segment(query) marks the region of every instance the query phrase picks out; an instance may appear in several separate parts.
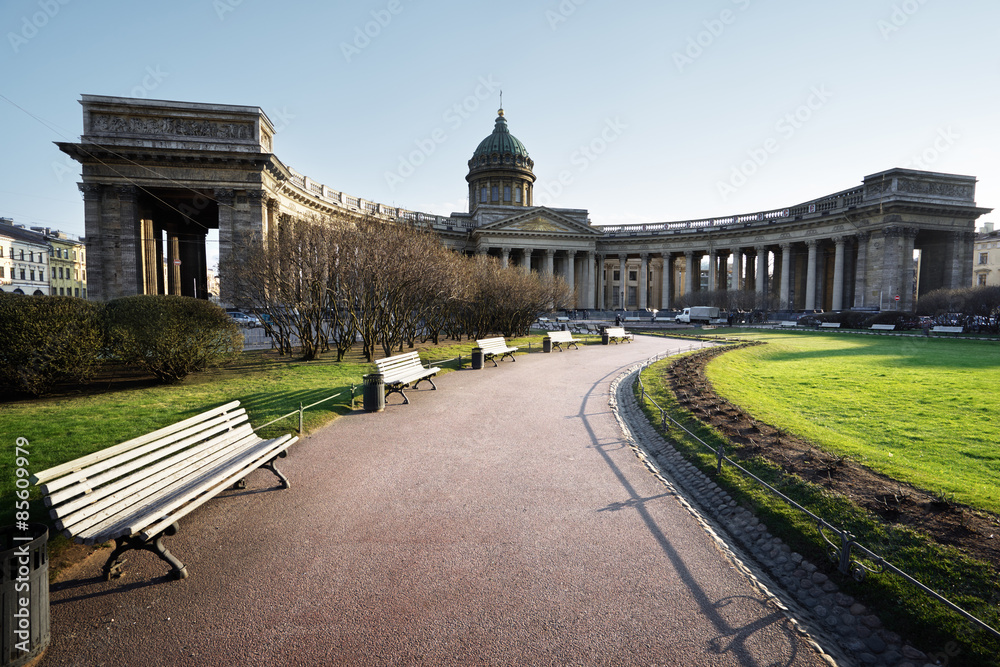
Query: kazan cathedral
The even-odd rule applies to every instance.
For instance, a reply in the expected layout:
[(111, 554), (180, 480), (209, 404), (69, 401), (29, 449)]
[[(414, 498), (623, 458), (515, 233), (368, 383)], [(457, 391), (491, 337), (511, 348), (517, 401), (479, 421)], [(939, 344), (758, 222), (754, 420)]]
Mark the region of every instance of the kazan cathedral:
[[(599, 227), (591, 224), (586, 209), (553, 208), (533, 205), (534, 163), (524, 145), (511, 134), (502, 108), (490, 134), (478, 144), (467, 165), (469, 211), (441, 217), (376, 203), (329, 188), (287, 166), (273, 151), (275, 128), (260, 107), (82, 95), (83, 132), (79, 143), (57, 143), (60, 149), (81, 163), (91, 299), (106, 300), (131, 294), (162, 293), (202, 296), (207, 293), (207, 233), (217, 229), (220, 258), (244, 251), (237, 240), (243, 235), (264, 232), (282, 216), (366, 215), (411, 220), (429, 226), (455, 251), (496, 256), (504, 265), (561, 276), (573, 290), (576, 309), (670, 309), (681, 295), (696, 302), (698, 290), (748, 290), (769, 298), (773, 310), (912, 309), (917, 296), (938, 289), (971, 285), (975, 220), (992, 210), (975, 206), (975, 177), (895, 168), (865, 176), (857, 186), (783, 208), (692, 220)], [(222, 302), (233, 302), (223, 282)]]

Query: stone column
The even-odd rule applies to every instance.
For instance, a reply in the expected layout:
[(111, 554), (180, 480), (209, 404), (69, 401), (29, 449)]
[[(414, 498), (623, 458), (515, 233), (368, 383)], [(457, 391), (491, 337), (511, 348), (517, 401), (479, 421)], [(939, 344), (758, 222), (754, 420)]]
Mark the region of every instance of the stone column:
[(896, 308), (896, 303), (894, 298), (902, 289), (900, 273), (900, 260), (903, 229), (897, 226), (888, 226), (882, 230), (883, 236), (883, 259), (881, 288), (880, 309), (892, 310)]
[(87, 254), (89, 275), (87, 280), (88, 298), (95, 301), (104, 301), (111, 298), (107, 290), (108, 275), (106, 265), (108, 261), (110, 245), (107, 238), (102, 232), (102, 199), (104, 186), (91, 183), (84, 183), (79, 186), (84, 200), (85, 228), (87, 243), (86, 250)]
[(143, 281), (140, 222), (137, 202), (138, 190), (134, 185), (116, 187), (119, 203), (119, 207), (121, 262), (121, 280), (120, 289), (122, 295), (143, 294)]
[(601, 253), (596, 253), (596, 301), (595, 306), (597, 309), (606, 310), (606, 290), (605, 285), (606, 281), (605, 270), (605, 256)]
[(568, 287), (571, 295), (571, 307), (576, 308), (579, 301), (576, 294), (575, 277), (575, 250), (567, 250), (566, 267), (565, 273), (566, 281)]
[(555, 249), (547, 249), (544, 251), (545, 255), (545, 262), (544, 273), (549, 276), (554, 276), (554, 259)]
[(834, 237), (835, 246), (834, 277), (832, 296), (832, 310), (837, 311), (843, 310), (844, 265), (844, 259), (845, 241), (843, 237)]
[(529, 274), (531, 271), (531, 264), (532, 248), (523, 248), (522, 251), (522, 268), (525, 274)]
[(689, 250), (684, 252), (685, 258), (685, 283), (684, 287), (685, 293), (685, 297), (689, 297), (695, 290), (695, 274), (694, 251)]
[(708, 290), (712, 291), (717, 289), (718, 282), (717, 255), (716, 251), (714, 249), (710, 249), (708, 253), (708, 267), (709, 271), (708, 280)]
[(665, 252), (661, 254), (663, 261), (662, 285), (661, 292), (661, 309), (669, 310), (672, 304), (673, 274), (673, 259), (671, 253)]
[(817, 252), (817, 240), (807, 240), (808, 256), (806, 274), (806, 283), (805, 306), (805, 310), (812, 310), (816, 308), (816, 274)]
[(648, 253), (640, 253), (640, 265), (638, 275), (638, 306), (639, 310), (647, 308), (648, 300), (648, 296), (647, 292), (648, 286)]
[(868, 244), (870, 237), (870, 232), (862, 232), (856, 236), (858, 247), (857, 260), (855, 270), (855, 284), (854, 307), (864, 307), (867, 303), (867, 279), (868, 263), (867, 259), (868, 249)]
[(780, 299), (779, 308), (784, 309), (791, 309), (790, 298), (791, 272), (792, 265), (791, 256), (791, 244), (787, 242), (779, 245), (782, 252), (780, 286)]
[(501, 264), (503, 268), (508, 268), (509, 262), (510, 248), (505, 246), (501, 248)]
[[(900, 286), (898, 308), (903, 311), (909, 312), (913, 310), (914, 304), (915, 279), (913, 261), (913, 256), (915, 244), (915, 239), (919, 231), (917, 228), (909, 227), (903, 229), (902, 250), (900, 261)], [(971, 279), (971, 265), (966, 275), (966, 285)]]
[(141, 293), (148, 294), (158, 294), (160, 290), (159, 285), (160, 281), (159, 276), (162, 272), (162, 266), (158, 260), (160, 255), (158, 239), (153, 219), (140, 219), (141, 235), (142, 279), (143, 287)]
[[(234, 191), (230, 189), (215, 189), (214, 197), (218, 204), (220, 287), (220, 303), (224, 306), (236, 306), (236, 296), (231, 287), (232, 282), (227, 279), (226, 273), (233, 268), (230, 263), (236, 260), (233, 254), (236, 241), (235, 234), (234, 211)], [(164, 286), (165, 293), (172, 294), (173, 282), (168, 279), (168, 284)], [(172, 266), (172, 260), (170, 256), (173, 251), (168, 241), (168, 268)], [(275, 220), (269, 220), (270, 228), (274, 230)], [(168, 276), (172, 275), (168, 269)]]
[(586, 251), (584, 255), (585, 258), (582, 276), (581, 276), (585, 286), (584, 293), (582, 297), (583, 308), (588, 309), (595, 308), (595, 296), (594, 273), (595, 253), (592, 251)]
[(618, 253), (619, 265), (619, 274), (620, 278), (619, 282), (618, 291), (620, 298), (619, 308), (626, 309), (627, 285), (627, 269), (626, 264), (627, 258), (627, 254), (623, 253)]
[(755, 290), (758, 295), (763, 295), (766, 291), (767, 267), (767, 250), (765, 246), (756, 246), (755, 250), (757, 254), (756, 259), (756, 277)]
[(732, 270), (730, 288), (734, 290), (743, 290), (743, 255), (739, 247), (731, 247), (732, 263)]

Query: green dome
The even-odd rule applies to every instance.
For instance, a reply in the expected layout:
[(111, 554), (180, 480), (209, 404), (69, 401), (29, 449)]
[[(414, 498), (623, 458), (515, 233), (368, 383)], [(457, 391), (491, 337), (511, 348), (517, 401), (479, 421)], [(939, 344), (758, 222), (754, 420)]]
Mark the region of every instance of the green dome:
[(503, 114), (503, 109), (499, 109), (494, 131), (480, 143), (473, 154), (473, 158), (498, 154), (502, 155), (510, 154), (516, 157), (528, 158), (528, 152), (522, 143), (509, 132), (506, 120)]

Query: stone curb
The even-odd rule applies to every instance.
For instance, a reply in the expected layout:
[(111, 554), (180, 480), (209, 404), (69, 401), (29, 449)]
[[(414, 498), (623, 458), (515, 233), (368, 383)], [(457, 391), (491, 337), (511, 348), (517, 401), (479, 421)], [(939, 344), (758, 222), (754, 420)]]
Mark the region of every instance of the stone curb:
[(880, 619), (850, 596), (840, 592), (838, 586), (812, 564), (768, 532), (758, 518), (741, 506), (710, 478), (689, 462), (650, 424), (634, 396), (634, 387), (639, 371), (647, 365), (643, 363), (630, 367), (612, 381), (609, 402), (623, 432), (637, 456), (690, 511), (742, 571), (781, 608), (798, 629), (832, 665), (863, 665), (867, 667), (935, 667), (925, 653), (904, 642), (900, 636), (883, 628)]

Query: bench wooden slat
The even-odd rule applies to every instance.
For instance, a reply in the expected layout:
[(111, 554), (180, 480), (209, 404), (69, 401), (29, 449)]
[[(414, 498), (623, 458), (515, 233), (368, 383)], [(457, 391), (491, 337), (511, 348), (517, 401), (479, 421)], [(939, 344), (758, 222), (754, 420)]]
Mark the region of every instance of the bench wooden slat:
[(192, 444), (231, 430), (251, 427), (245, 417), (245, 412), (241, 410), (241, 418), (237, 420), (228, 420), (224, 416), (212, 419), (201, 425), (170, 435), (161, 442), (150, 443), (88, 466), (43, 486), (42, 491), (46, 496), (46, 506), (56, 505), (81, 493), (75, 487), (81, 483), (91, 486), (98, 486), (133, 469), (169, 455)]
[[(174, 523), (191, 511), (173, 511), (205, 494), (207, 501), (232, 484), (223, 482), (237, 471), (243, 471), (237, 480), (261, 465), (260, 458), (271, 459), (274, 455), (261, 456), (260, 451), (267, 453), (273, 449), (273, 441), (263, 440), (252, 436), (237, 443), (238, 447), (223, 453), (213, 461), (210, 467), (198, 466), (177, 481), (164, 480), (145, 494), (140, 502), (127, 504), (127, 512), (110, 514), (101, 522), (92, 524), (82, 530), (74, 530), (77, 540), (89, 545), (99, 543), (122, 536), (134, 535), (159, 520), (167, 520), (167, 525)], [(151, 536), (157, 531), (150, 531)]]
[(101, 523), (114, 516), (139, 512), (143, 504), (150, 502), (157, 497), (157, 493), (172, 486), (183, 486), (186, 478), (198, 474), (200, 470), (216, 465), (218, 461), (230, 458), (248, 446), (261, 440), (251, 431), (247, 434), (243, 434), (212, 448), (205, 457), (189, 462), (181, 462), (177, 468), (136, 480), (127, 488), (127, 493), (115, 494), (115, 498), (107, 497), (99, 500), (93, 504), (84, 507), (58, 521), (56, 525), (77, 535), (89, 532), (93, 526)]
[(54, 503), (49, 515), (54, 519), (63, 518), (85, 505), (95, 505), (107, 496), (116, 494), (123, 489), (128, 489), (145, 478), (160, 474), (167, 474), (189, 463), (201, 460), (206, 457), (211, 449), (217, 447), (226, 441), (234, 441), (253, 434), (252, 428), (247, 425), (218, 435), (213, 439), (181, 451), (174, 451), (173, 455), (157, 460), (152, 455), (142, 462), (136, 461), (123, 468), (80, 483), (59, 493), (66, 500)]
[(375, 361), (378, 372), (382, 374), (387, 396), (392, 393), (398, 393), (402, 395), (405, 403), (409, 402), (403, 390), (412, 383), (415, 388), (421, 381), (426, 380), (431, 383), (433, 390), (436, 386), (431, 378), (441, 370), (439, 367), (424, 368), (417, 352), (415, 351), (381, 359)]
[(94, 490), (50, 510), (50, 516), (56, 520), (56, 526), (61, 529), (74, 525), (99, 512), (108, 512), (111, 507), (121, 509), (128, 506), (127, 501), (149, 492), (150, 488), (159, 484), (175, 482), (199, 467), (211, 464), (217, 457), (226, 453), (225, 447), (257, 437), (248, 424), (247, 427), (222, 434), (198, 447), (181, 452), (154, 465), (134, 471), (110, 484), (94, 488)]
[(485, 339), (477, 339), (476, 343), (479, 348), (481, 348), (484, 354), (484, 359), (488, 361), (493, 361), (494, 365), (498, 366), (495, 357), (499, 354), (501, 361), (506, 357), (510, 357), (515, 362), (514, 353), (520, 348), (516, 347), (511, 347), (506, 344), (504, 337), (494, 337)]
[(144, 435), (38, 473), (32, 480), (40, 487), (57, 527), (75, 541), (90, 545), (114, 539), (117, 545), (103, 568), (109, 578), (122, 553), (130, 549), (151, 550), (172, 566), (174, 575), (179, 578), (187, 577), (186, 568), (161, 545), (161, 534), (173, 534), (169, 527), (230, 485), (260, 467), (269, 468), (287, 488), (288, 481), (273, 464), (298, 439), (290, 434), (266, 441), (255, 434), (245, 410), (234, 401)]
[(208, 411), (112, 447), (95, 452), (36, 474), (31, 477), (31, 484), (39, 484), (99, 461), (106, 459), (133, 448), (159, 439), (205, 420), (207, 418), (233, 410), (239, 407), (239, 401), (234, 401)]
[(552, 331), (547, 334), (554, 347), (562, 351), (561, 345), (565, 343), (569, 346), (573, 346), (578, 348), (578, 344), (580, 340), (573, 338), (572, 332), (566, 331)]
[[(260, 455), (252, 461), (231, 473), (213, 488), (221, 491), (230, 487), (253, 471), (262, 466), (286, 450), (298, 440), (298, 436), (287, 435), (265, 442), (269, 445), (260, 449)], [(218, 492), (214, 490), (210, 493), (203, 493), (201, 497), (190, 501), (181, 510), (172, 512), (170, 517), (148, 527), (142, 530), (141, 536), (147, 540), (159, 533), (174, 522), (185, 516), (215, 496)]]

